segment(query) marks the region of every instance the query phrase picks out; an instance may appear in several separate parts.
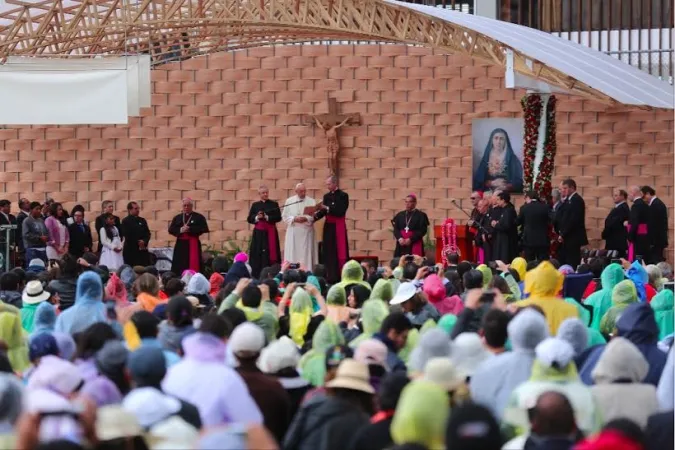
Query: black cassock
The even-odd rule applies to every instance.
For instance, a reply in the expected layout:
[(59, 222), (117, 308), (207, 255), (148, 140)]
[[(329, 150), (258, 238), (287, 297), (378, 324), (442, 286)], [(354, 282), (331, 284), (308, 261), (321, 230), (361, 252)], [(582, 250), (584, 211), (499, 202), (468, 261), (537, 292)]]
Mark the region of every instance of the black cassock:
[[(147, 250), (151, 235), (146, 219), (139, 216), (128, 215), (121, 221), (122, 233), (125, 237), (125, 242), (123, 250), (124, 263), (132, 266), (146, 266), (150, 265), (150, 256)], [(145, 250), (140, 249), (138, 243), (141, 240), (145, 242)]]
[(632, 254), (629, 255), (629, 258), (632, 262), (638, 256), (647, 258), (650, 251), (650, 240), (648, 227), (649, 219), (649, 205), (640, 198), (636, 198), (630, 210), (630, 215), (629, 219), (630, 229), (628, 233), (628, 239), (632, 245)]
[[(491, 220), (496, 220), (497, 222), (493, 228), (492, 241), (493, 242), (491, 260), (501, 260), (508, 265), (517, 254), (518, 241), (517, 222), (517, 214), (513, 205), (509, 203), (502, 207), (496, 208), (492, 211), (496, 214), (491, 216)], [(497, 217), (496, 213), (500, 214)]]
[[(415, 255), (424, 256), (424, 246), (423, 239), (428, 230), (429, 223), (428, 216), (422, 211), (416, 209), (412, 211), (401, 211), (392, 219), (393, 233), (396, 239), (396, 245), (394, 257), (399, 257), (405, 255)], [(402, 246), (397, 240), (401, 238), (410, 238), (412, 244), (408, 246)]]
[[(203, 271), (203, 264), (201, 246), (199, 239), (199, 235), (210, 232), (205, 217), (199, 213), (193, 212), (190, 214), (180, 214), (174, 217), (169, 227), (169, 233), (177, 238), (174, 250), (171, 271), (180, 276), (184, 270), (191, 269), (199, 272)], [(189, 231), (186, 233), (181, 233), (180, 228), (185, 224), (189, 225)]]
[[(281, 256), (278, 232), (275, 224), (282, 220), (281, 211), (277, 202), (270, 200), (265, 201), (257, 201), (252, 204), (246, 221), (254, 226), (249, 249), (249, 258), (253, 277), (258, 278), (261, 271), (264, 268), (281, 262)], [(256, 222), (256, 215), (261, 211), (266, 215), (266, 219), (261, 219)]]
[(621, 258), (625, 257), (628, 246), (627, 240), (628, 236), (627, 230), (624, 223), (630, 219), (630, 209), (625, 201), (611, 209), (605, 220), (604, 227), (601, 236), (606, 242), (605, 249), (618, 251)]
[(337, 188), (334, 192), (330, 192), (324, 195), (323, 200), (323, 204), (329, 208), (328, 211), (322, 209), (315, 214), (314, 219), (318, 220), (325, 217), (326, 221), (323, 228), (322, 249), (322, 261), (325, 267), (326, 273), (326, 280), (330, 283), (334, 283), (340, 280), (341, 276), (341, 268), (349, 259), (349, 253), (345, 217), (347, 211), (349, 206), (349, 198), (348, 194)]

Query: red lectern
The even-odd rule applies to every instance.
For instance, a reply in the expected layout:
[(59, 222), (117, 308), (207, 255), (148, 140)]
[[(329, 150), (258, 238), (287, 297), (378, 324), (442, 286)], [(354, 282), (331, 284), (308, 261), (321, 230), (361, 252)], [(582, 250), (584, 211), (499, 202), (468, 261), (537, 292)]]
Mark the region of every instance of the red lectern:
[[(472, 242), (473, 236), (467, 232), (467, 228), (465, 224), (459, 225), (456, 226), (457, 238), (457, 243), (460, 253), (460, 260), (474, 261), (473, 248)], [(434, 234), (436, 241), (436, 262), (439, 263), (442, 261), (442, 249), (443, 245), (442, 234), (442, 228), (439, 224), (434, 227)]]

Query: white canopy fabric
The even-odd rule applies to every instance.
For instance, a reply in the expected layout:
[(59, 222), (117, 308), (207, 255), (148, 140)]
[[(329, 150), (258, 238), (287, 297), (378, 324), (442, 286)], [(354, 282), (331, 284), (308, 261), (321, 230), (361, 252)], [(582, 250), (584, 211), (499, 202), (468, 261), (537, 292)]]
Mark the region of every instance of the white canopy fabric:
[(535, 60), (554, 68), (603, 93), (622, 104), (671, 109), (675, 108), (675, 99), (673, 88), (670, 84), (601, 52), (539, 30), (493, 19), (430, 6), (406, 3), (394, 0), (384, 0), (385, 2), (417, 11), (477, 32)]

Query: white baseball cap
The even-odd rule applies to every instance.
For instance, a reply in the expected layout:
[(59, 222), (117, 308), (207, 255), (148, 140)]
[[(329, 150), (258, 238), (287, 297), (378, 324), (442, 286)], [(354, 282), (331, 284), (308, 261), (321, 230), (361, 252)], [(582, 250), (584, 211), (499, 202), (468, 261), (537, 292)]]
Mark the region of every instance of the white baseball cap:
[(409, 300), (419, 291), (413, 282), (403, 282), (398, 288), (394, 297), (390, 301), (390, 305), (398, 305), (403, 303)]

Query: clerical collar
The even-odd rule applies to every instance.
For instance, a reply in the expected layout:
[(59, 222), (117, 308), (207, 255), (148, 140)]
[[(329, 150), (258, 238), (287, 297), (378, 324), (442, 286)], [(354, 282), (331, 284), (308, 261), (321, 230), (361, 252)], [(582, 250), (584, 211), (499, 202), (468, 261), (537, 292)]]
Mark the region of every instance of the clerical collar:
[(656, 196), (652, 196), (652, 198), (650, 200), (649, 204), (651, 207), (652, 202), (656, 199)]
[(622, 201), (620, 202), (615, 204), (615, 208), (618, 207), (623, 204), (627, 202), (623, 201)]

